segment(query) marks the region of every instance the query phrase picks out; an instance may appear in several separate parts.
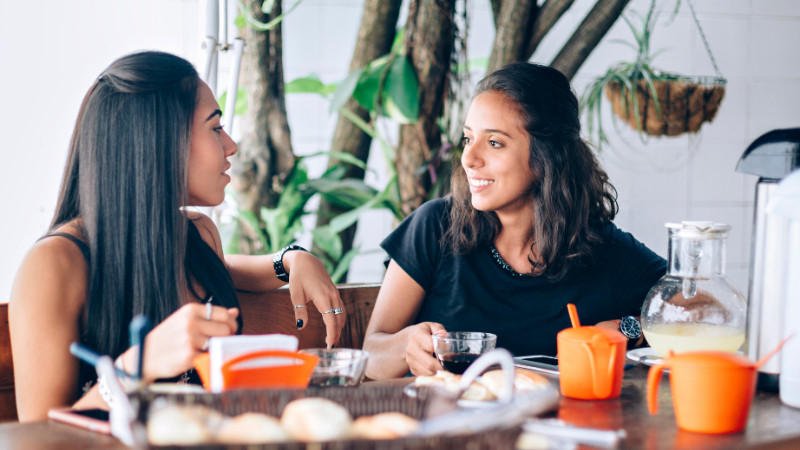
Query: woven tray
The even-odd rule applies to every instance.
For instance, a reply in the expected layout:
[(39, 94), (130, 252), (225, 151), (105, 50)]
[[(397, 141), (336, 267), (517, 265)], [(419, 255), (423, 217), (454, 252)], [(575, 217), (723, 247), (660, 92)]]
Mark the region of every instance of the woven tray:
[[(456, 408), (455, 400), (441, 395), (436, 390), (420, 389), (415, 399), (404, 394), (402, 386), (373, 386), (366, 384), (357, 388), (347, 387), (311, 388), (304, 390), (246, 390), (230, 391), (219, 394), (169, 394), (139, 393), (130, 394), (132, 403), (139, 408), (139, 420), (145, 425), (150, 405), (159, 397), (171, 403), (179, 405), (198, 404), (212, 408), (229, 416), (233, 416), (247, 412), (259, 412), (279, 417), (287, 403), (297, 399), (308, 397), (320, 397), (329, 399), (342, 405), (355, 418), (361, 416), (393, 411), (400, 412), (418, 420), (448, 412)], [(391, 440), (344, 440), (308, 443), (301, 442), (255, 445), (229, 445), (211, 444), (194, 448), (211, 449), (215, 448), (238, 449), (317, 449), (322, 450), (345, 449), (443, 449), (451, 448), (466, 449), (513, 449), (522, 427), (513, 427), (485, 432), (448, 436), (413, 437)], [(178, 446), (164, 446), (155, 448), (186, 448)]]

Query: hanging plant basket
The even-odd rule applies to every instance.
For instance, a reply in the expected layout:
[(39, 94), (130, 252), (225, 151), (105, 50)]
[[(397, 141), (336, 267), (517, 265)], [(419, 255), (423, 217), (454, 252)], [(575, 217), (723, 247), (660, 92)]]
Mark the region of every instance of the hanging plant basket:
[(589, 136), (601, 150), (603, 143), (609, 142), (602, 123), (603, 93), (611, 105), (614, 114), (642, 135), (657, 136), (675, 136), (699, 131), (703, 123), (713, 121), (726, 92), (726, 79), (721, 75), (690, 0), (687, 2), (711, 62), (716, 72), (716, 76), (686, 76), (664, 71), (653, 66), (650, 41), (655, 22), (660, 11), (656, 9), (656, 1), (652, 0), (645, 16), (631, 11), (639, 20), (633, 21), (624, 15), (622, 16), (634, 37), (634, 42), (623, 42), (636, 51), (635, 59), (627, 62), (620, 62), (610, 67), (607, 72), (592, 81), (581, 98), (582, 111), (586, 117), (586, 126)]
[(614, 113), (633, 128), (652, 136), (675, 136), (685, 133), (696, 133), (703, 123), (712, 121), (716, 115), (726, 90), (726, 79), (719, 77), (685, 77), (677, 75), (663, 75), (658, 79), (652, 79), (652, 86), (644, 79), (639, 79), (636, 85), (636, 99), (633, 98), (633, 91), (619, 81), (609, 81), (605, 86), (605, 95), (610, 102)]

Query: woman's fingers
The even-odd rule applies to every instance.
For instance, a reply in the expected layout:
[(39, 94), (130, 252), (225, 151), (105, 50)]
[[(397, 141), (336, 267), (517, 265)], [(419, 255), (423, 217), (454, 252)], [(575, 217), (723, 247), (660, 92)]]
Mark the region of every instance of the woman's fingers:
[(295, 304), (293, 303), (292, 307), (293, 307), (297, 330), (303, 329), (307, 325), (308, 321), (308, 308), (305, 303), (299, 304)]

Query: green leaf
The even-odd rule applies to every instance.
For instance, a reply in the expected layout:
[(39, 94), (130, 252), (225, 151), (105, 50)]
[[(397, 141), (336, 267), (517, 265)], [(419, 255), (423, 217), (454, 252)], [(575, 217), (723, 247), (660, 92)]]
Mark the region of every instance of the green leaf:
[(355, 89), (352, 96), (362, 107), (368, 111), (375, 111), (376, 105), (376, 101), (381, 78), (384, 76), (384, 72), (392, 55), (385, 55), (372, 61), (368, 64)]
[(337, 231), (335, 231), (329, 226), (325, 226), (314, 229), (312, 232), (312, 236), (315, 244), (321, 249), (333, 260), (338, 260), (342, 254), (342, 242)]
[(340, 259), (332, 273), (330, 275), (333, 282), (335, 284), (339, 283), (344, 273), (348, 271), (354, 257), (360, 253), (360, 246), (352, 248)]
[(352, 95), (357, 86), (364, 69), (357, 69), (349, 74), (342, 82), (338, 84), (332, 98), (330, 108), (330, 113), (335, 113), (341, 109)]
[[(248, 106), (246, 94), (246, 91), (244, 87), (239, 87), (237, 90), (237, 96), (236, 98), (234, 115), (238, 115), (239, 116), (244, 115), (247, 111)], [(225, 114), (225, 109), (227, 98), (227, 91), (224, 91), (218, 100), (222, 113)]]
[(392, 45), (390, 52), (397, 55), (405, 54), (405, 49), (403, 45), (404, 38), (405, 34), (405, 28), (398, 28), (396, 32)]
[(392, 62), (385, 83), (383, 95), (383, 104), (386, 112), (389, 117), (401, 124), (408, 124), (416, 122), (419, 116), (419, 108), (418, 95), (419, 85), (414, 67), (408, 57), (398, 57)]
[(325, 86), (320, 80), (316, 74), (312, 74), (308, 76), (295, 79), (286, 84), (284, 89), (286, 93), (310, 93), (319, 94), (325, 96), (323, 93)]
[(240, 13), (241, 14), (238, 14), (234, 20), (234, 24), (237, 28), (237, 29), (241, 30), (245, 28), (247, 24), (247, 21), (245, 15)]
[(321, 151), (315, 153), (304, 156), (304, 158), (309, 158), (319, 156), (328, 156), (332, 159), (336, 159), (353, 165), (366, 170), (366, 163), (353, 155), (349, 153), (344, 152), (330, 151)]
[(248, 210), (240, 210), (238, 216), (239, 220), (245, 222), (255, 231), (259, 241), (261, 244), (263, 249), (268, 250), (270, 247), (267, 237), (264, 233), (261, 223), (253, 212)]

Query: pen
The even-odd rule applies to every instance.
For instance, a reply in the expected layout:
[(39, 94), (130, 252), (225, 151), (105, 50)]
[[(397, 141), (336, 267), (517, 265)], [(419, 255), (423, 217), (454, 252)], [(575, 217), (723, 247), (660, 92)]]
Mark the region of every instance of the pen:
[[(77, 342), (73, 342), (70, 346), (70, 353), (94, 367), (95, 367), (100, 357), (103, 356), (93, 350)], [(130, 378), (130, 375), (124, 371), (114, 366), (116, 376), (122, 378)]]
[(143, 370), (143, 363), (144, 341), (146, 335), (149, 331), (149, 321), (146, 316), (139, 314), (132, 319), (129, 329), (130, 337), (130, 347), (137, 347), (137, 354), (135, 370), (133, 372), (133, 378), (138, 381), (141, 381)]

